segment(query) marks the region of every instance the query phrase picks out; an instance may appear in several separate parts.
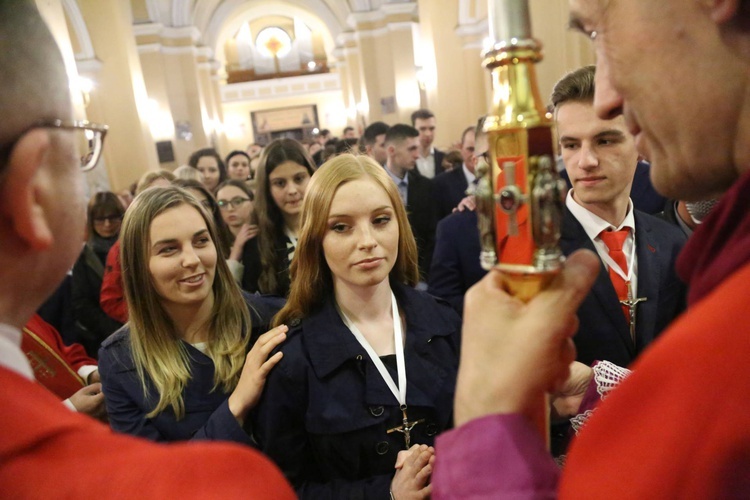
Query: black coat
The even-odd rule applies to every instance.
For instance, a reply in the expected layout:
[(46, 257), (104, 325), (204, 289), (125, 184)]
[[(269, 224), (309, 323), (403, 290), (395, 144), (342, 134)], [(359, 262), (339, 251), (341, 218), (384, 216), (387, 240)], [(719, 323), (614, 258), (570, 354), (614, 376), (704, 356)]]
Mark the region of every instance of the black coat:
[[(241, 283), (242, 289), (250, 293), (260, 292), (258, 281), (263, 265), (261, 261), (258, 236), (247, 241), (244, 246), (241, 259), (244, 267), (242, 279)], [(285, 297), (289, 294), (290, 283), (289, 266), (290, 264), (287, 247), (288, 237), (282, 233), (276, 235), (274, 243), (275, 254), (280, 265), (278, 269), (277, 281), (278, 285), (277, 289), (273, 294), (281, 297)]]
[(434, 246), (435, 231), (437, 222), (434, 198), (433, 181), (419, 174), (416, 169), (408, 172), (407, 204), (406, 208), (409, 222), (417, 243), (419, 268), (422, 279), (426, 281), (429, 272)]
[(480, 253), (481, 249), (478, 229), (476, 212), (471, 210), (453, 213), (439, 222), (437, 227), (434, 252), (428, 282), (428, 293), (447, 301), (460, 315), (463, 311), (463, 301), (466, 291), (484, 276), (487, 272), (480, 266)]
[(82, 252), (73, 267), (71, 286), (73, 312), (79, 332), (81, 342), (90, 356), (96, 357), (101, 343), (109, 336), (120, 328), (122, 324), (113, 319), (102, 310), (100, 304), (100, 294), (104, 269), (104, 264), (96, 254), (89, 246), (85, 245)]
[(434, 179), (434, 194), (436, 206), (436, 215), (438, 221), (451, 214), (453, 210), (466, 195), (468, 184), (462, 167), (457, 167), (452, 170), (438, 175)]
[[(261, 401), (254, 412), (253, 430), (262, 450), (277, 463), (296, 489), (301, 498), (320, 499), (387, 499), (397, 453), (405, 447), (403, 434), (386, 432), (400, 424), (402, 416), (396, 400), (365, 351), (339, 317), (331, 297), (323, 307), (291, 328), (288, 339), (282, 347), (283, 359), (271, 372)], [(409, 418), (425, 418), (412, 430), (412, 443), (433, 445), (436, 434), (452, 426), (453, 399), (458, 362), (460, 319), (448, 306), (437, 302), (427, 294), (402, 286), (394, 286), (394, 292), (406, 319), (405, 358), (407, 377), (407, 400)], [(391, 375), (397, 380), (394, 369)]]

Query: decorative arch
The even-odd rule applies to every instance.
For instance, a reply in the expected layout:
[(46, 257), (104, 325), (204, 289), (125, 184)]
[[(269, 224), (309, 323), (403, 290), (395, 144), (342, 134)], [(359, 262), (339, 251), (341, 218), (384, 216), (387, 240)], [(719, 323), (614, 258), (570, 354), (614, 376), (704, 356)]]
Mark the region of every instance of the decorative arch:
[(63, 8), (73, 30), (79, 46), (80, 52), (75, 55), (76, 60), (90, 60), (96, 57), (91, 39), (84, 19), (76, 0), (62, 0)]
[(229, 0), (222, 3), (215, 11), (207, 27), (203, 30), (205, 43), (214, 50), (215, 57), (219, 60), (224, 61), (224, 43), (228, 38), (232, 37), (244, 22), (273, 14), (279, 14), (290, 17), (298, 17), (314, 30), (320, 30), (324, 35), (324, 43), (326, 52), (330, 55), (335, 46), (335, 37), (347, 29), (336, 17), (322, 0), (273, 0), (264, 2), (260, 5), (242, 0)]

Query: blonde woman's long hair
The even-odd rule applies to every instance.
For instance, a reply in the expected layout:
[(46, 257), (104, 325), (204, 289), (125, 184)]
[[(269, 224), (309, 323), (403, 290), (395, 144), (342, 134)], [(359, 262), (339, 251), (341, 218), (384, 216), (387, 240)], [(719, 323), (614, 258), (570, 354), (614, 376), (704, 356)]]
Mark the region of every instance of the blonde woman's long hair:
[[(180, 340), (174, 323), (163, 307), (152, 280), (149, 268), (150, 250), (150, 227), (155, 218), (166, 211), (186, 204), (197, 210), (205, 221), (212, 243), (217, 242), (217, 232), (212, 218), (192, 194), (180, 187), (151, 188), (138, 195), (126, 213), (120, 235), (123, 284), (129, 311), (130, 343), (135, 367), (145, 395), (149, 394), (149, 380), (160, 399), (146, 416), (152, 418), (171, 406), (178, 420), (184, 417), (185, 409), (183, 397), (184, 390), (191, 377), (190, 358), (186, 347)], [(214, 303), (210, 318), (207, 354), (214, 362), (214, 389), (229, 392), (237, 385), (244, 362), (251, 325), (250, 315), (240, 290), (233, 278), (225, 261), (217, 250), (218, 257), (213, 285)]]
[(274, 317), (274, 325), (284, 324), (293, 319), (305, 317), (322, 305), (333, 292), (333, 279), (323, 253), (323, 239), (328, 229), (327, 221), (333, 198), (338, 188), (345, 183), (364, 178), (373, 180), (385, 190), (391, 202), (399, 229), (398, 254), (389, 276), (390, 281), (412, 286), (418, 284), (419, 276), (417, 260), (417, 246), (408, 220), (406, 211), (395, 184), (385, 171), (383, 167), (369, 157), (344, 154), (329, 160), (315, 172), (307, 187), (302, 210), (301, 226), (298, 244), (290, 270), (292, 282), (287, 305)]

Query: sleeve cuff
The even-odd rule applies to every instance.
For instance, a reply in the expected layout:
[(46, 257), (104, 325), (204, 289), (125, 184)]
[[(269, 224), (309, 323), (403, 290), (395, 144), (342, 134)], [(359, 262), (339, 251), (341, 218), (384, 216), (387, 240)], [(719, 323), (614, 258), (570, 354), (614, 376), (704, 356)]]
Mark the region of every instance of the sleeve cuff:
[(78, 374), (84, 381), (87, 385), (89, 384), (88, 379), (89, 375), (98, 369), (99, 368), (95, 365), (85, 365), (78, 369)]

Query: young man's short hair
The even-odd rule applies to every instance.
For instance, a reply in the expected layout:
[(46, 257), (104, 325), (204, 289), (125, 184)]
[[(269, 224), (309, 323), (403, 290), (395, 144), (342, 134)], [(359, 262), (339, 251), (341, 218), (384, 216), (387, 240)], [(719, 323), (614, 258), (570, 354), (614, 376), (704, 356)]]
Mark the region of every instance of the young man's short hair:
[(562, 77), (554, 86), (551, 96), (551, 102), (556, 111), (563, 104), (567, 102), (575, 102), (592, 103), (594, 99), (595, 66), (589, 65), (578, 69), (571, 72)]
[(408, 138), (414, 138), (419, 137), (419, 131), (415, 128), (406, 124), (397, 124), (390, 127), (387, 131), (385, 140), (386, 144), (388, 144), (396, 142), (400, 142)]
[(435, 116), (430, 110), (426, 109), (420, 109), (413, 112), (411, 116), (411, 122), (413, 127), (416, 123), (416, 120), (419, 119), (425, 120), (431, 118)]
[(389, 126), (385, 123), (381, 121), (376, 121), (366, 127), (360, 140), (364, 146), (373, 146), (376, 142), (378, 136), (382, 135), (387, 133)]

